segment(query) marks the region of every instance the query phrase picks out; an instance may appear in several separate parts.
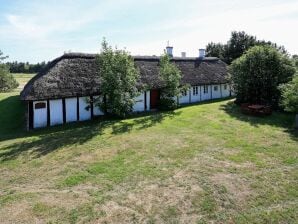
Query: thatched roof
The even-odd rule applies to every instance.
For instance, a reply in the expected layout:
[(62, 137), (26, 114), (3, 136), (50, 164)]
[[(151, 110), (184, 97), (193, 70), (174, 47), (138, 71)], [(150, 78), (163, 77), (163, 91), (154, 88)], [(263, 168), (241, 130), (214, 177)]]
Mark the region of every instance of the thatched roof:
[[(95, 95), (100, 94), (100, 73), (97, 65), (95, 61), (95, 54), (68, 53), (52, 61), (43, 71), (39, 73), (28, 82), (21, 94), (21, 100), (30, 100), (49, 99), (66, 97)], [(217, 58), (184, 58), (174, 57), (172, 60), (182, 72), (182, 84), (198, 85), (199, 84), (210, 84), (227, 83), (227, 73), (226, 64)], [(160, 57), (154, 56), (134, 56), (135, 63), (140, 71), (140, 76), (139, 85), (144, 85), (150, 88), (158, 88), (162, 87), (162, 83), (159, 78), (158, 74), (159, 68), (158, 69)]]

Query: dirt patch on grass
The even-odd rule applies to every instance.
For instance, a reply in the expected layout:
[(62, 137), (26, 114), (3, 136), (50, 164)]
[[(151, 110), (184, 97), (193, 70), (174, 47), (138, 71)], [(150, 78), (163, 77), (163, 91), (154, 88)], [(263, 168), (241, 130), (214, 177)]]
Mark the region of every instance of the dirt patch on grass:
[(236, 174), (226, 173), (217, 173), (212, 176), (211, 176), (210, 180), (214, 183), (212, 184), (219, 185), (224, 186), (224, 187), (227, 191), (227, 193), (231, 195), (234, 201), (236, 202), (237, 206), (243, 206), (248, 198), (253, 193), (249, 186), (249, 181), (240, 177)]
[(98, 209), (103, 210), (106, 215), (97, 221), (101, 222), (114, 223), (123, 222), (133, 222), (134, 220), (141, 223), (152, 222), (162, 223), (167, 222), (174, 222), (179, 221), (179, 223), (195, 223), (201, 215), (196, 213), (195, 214), (192, 202), (192, 198), (199, 194), (202, 190), (202, 189), (198, 182), (190, 174), (183, 171), (179, 171), (169, 178), (159, 182), (161, 184), (156, 184), (153, 182), (139, 182), (135, 188), (133, 189), (126, 190), (121, 187), (114, 190), (112, 194), (112, 200), (105, 203)]

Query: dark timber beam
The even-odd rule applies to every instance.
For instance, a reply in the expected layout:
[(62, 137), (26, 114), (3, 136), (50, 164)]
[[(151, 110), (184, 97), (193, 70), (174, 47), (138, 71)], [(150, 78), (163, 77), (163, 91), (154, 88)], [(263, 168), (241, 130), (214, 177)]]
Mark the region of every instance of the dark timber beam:
[(49, 128), (50, 124), (50, 101), (48, 98), (47, 103), (47, 125)]

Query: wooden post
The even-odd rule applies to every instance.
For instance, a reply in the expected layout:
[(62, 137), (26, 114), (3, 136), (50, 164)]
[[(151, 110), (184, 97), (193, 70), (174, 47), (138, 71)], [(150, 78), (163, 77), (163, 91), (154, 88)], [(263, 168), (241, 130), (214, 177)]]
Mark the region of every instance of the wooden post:
[(28, 104), (28, 112), (29, 126), (28, 125), (29, 129), (33, 129), (34, 128), (33, 124), (34, 120), (34, 112), (33, 105), (33, 101), (29, 101)]
[(147, 91), (145, 91), (144, 94), (144, 111), (148, 110), (147, 109)]
[(50, 126), (50, 102), (48, 98), (47, 103), (47, 126)]
[(77, 121), (79, 121), (79, 97), (77, 97)]
[(63, 111), (62, 109), (63, 113), (63, 122), (65, 125), (66, 121), (66, 111), (65, 98), (63, 98), (62, 101), (62, 107)]

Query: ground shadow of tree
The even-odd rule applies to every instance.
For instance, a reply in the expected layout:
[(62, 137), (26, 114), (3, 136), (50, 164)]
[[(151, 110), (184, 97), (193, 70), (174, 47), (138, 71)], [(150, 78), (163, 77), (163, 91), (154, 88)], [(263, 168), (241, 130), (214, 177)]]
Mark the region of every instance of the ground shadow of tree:
[(253, 126), (257, 127), (260, 125), (268, 125), (278, 127), (282, 127), (285, 131), (286, 132), (290, 134), (292, 138), (296, 141), (298, 141), (298, 130), (294, 128), (293, 124), (294, 122), (294, 115), (292, 114), (281, 112), (273, 112), (273, 114), (269, 116), (261, 117), (252, 116), (241, 113), (241, 111), (240, 106), (236, 105), (233, 101), (229, 101), (229, 102), (220, 106), (220, 109), (223, 110), (232, 117), (237, 119), (248, 123)]
[(148, 114), (142, 113), (138, 115), (134, 115), (133, 117), (138, 119), (134, 119), (132, 122), (125, 120), (123, 120), (112, 126), (112, 134), (120, 134), (124, 132), (129, 132), (133, 129), (139, 130), (151, 127), (162, 122), (165, 118), (169, 118), (171, 119), (176, 116), (182, 113), (180, 112), (182, 111), (168, 111), (164, 112), (155, 112)]
[(0, 161), (2, 161), (14, 159), (26, 152), (30, 154), (30, 158), (37, 158), (43, 156), (56, 150), (58, 150), (64, 147), (83, 144), (94, 137), (103, 134), (107, 129), (111, 129), (111, 134), (116, 135), (127, 132), (129, 132), (133, 129), (139, 130), (151, 127), (161, 122), (167, 117), (171, 118), (182, 112), (157, 112), (146, 115), (142, 114), (129, 117), (137, 119), (128, 119), (124, 120), (114, 119), (100, 119), (79, 123), (68, 124), (61, 126), (45, 128), (46, 129), (35, 130), (28, 132), (24, 131), (24, 137), (33, 137), (31, 141), (26, 140), (21, 142), (18, 142), (4, 146), (0, 150)]
[(15, 138), (20, 135), (22, 136), (24, 132), (25, 126), (25, 106), (23, 102), (20, 99), (19, 95), (13, 95), (15, 96), (10, 96), (0, 100), (0, 141), (12, 138)]

